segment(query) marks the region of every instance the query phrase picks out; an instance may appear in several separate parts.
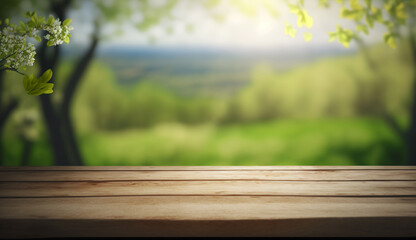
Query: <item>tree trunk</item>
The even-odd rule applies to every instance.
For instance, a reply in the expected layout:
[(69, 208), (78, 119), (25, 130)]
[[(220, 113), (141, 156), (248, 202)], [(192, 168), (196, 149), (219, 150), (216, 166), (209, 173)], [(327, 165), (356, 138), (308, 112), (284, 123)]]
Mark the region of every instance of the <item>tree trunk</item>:
[(23, 146), (23, 150), (21, 160), (21, 166), (27, 166), (29, 162), (29, 159), (33, 143), (33, 142), (27, 139), (22, 139)]
[(79, 61), (72, 73), (67, 80), (62, 104), (60, 114), (63, 126), (63, 130), (67, 139), (68, 146), (71, 151), (73, 161), (75, 165), (83, 165), (83, 161), (77, 142), (70, 114), (71, 107), (74, 94), (91, 62), (98, 45), (98, 38), (96, 34), (94, 34), (90, 45), (87, 51), (84, 55)]
[[(43, 116), (45, 121), (45, 126), (47, 127), (50, 141), (55, 162), (55, 165), (66, 166), (71, 165), (70, 155), (68, 154), (67, 145), (62, 130), (62, 124), (56, 109), (55, 108), (52, 103), (52, 95), (41, 95), (40, 98)], [(60, 47), (58, 46), (51, 48), (52, 54), (48, 56), (48, 51), (45, 40), (38, 52), (39, 57), (39, 61), (41, 68), (41, 75), (45, 70), (51, 69), (54, 73), (54, 74), (50, 82), (54, 82), (54, 76), (56, 76), (56, 67), (60, 58)], [(65, 19), (65, 14), (70, 2), (69, 0), (61, 2), (54, 2), (52, 5), (52, 11), (56, 14), (58, 18)]]
[(17, 108), (18, 104), (18, 103), (17, 99), (13, 99), (5, 106), (1, 105), (3, 104), (3, 97), (2, 92), (4, 88), (3, 89), (4, 72), (0, 70), (0, 165), (4, 164), (3, 163), (3, 143), (2, 145), (3, 130), (4, 126), (8, 119), (16, 108)]
[(416, 165), (416, 73), (414, 79), (413, 84), (413, 88), (412, 107), (411, 112), (410, 125), (407, 142), (408, 156), (410, 166), (411, 165)]
[(413, 25), (410, 25), (409, 29), (411, 53), (413, 58), (413, 63), (414, 67), (413, 69), (414, 73), (413, 86), (412, 95), (413, 93), (412, 99), (411, 106), (410, 123), (409, 130), (407, 138), (407, 144), (409, 164), (412, 165), (416, 165), (416, 71), (416, 37), (414, 32)]

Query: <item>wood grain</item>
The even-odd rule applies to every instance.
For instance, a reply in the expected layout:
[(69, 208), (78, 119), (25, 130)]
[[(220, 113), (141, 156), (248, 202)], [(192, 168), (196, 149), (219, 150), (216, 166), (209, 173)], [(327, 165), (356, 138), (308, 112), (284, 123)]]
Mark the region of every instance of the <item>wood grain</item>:
[(128, 181), (126, 182), (121, 182), (9, 182), (0, 182), (0, 197), (68, 197), (87, 196), (91, 197), (98, 196), (131, 196), (164, 195), (178, 196), (189, 195), (258, 195), (281, 196), (412, 196), (416, 197), (416, 181), (408, 181), (404, 182), (396, 181), (373, 181), (351, 182), (291, 182), (282, 181), (278, 182), (272, 181), (263, 182), (259, 181)]
[(314, 171), (289, 171), (283, 170), (277, 171), (266, 171), (262, 170), (250, 171), (241, 170), (237, 171), (182, 171), (178, 170), (166, 171), (114, 171), (86, 170), (80, 171), (76, 170), (66, 171), (16, 171), (4, 171), (0, 172), (0, 182), (3, 181), (137, 181), (142, 180), (151, 181), (174, 180), (192, 180), (199, 181), (204, 180), (208, 181), (213, 180), (245, 180), (247, 181), (258, 180), (306, 181), (382, 181), (389, 180), (393, 181), (408, 180), (412, 181), (416, 179), (416, 171), (412, 170), (367, 170), (363, 171), (359, 170), (336, 170)]
[(0, 167), (0, 238), (95, 237), (150, 237), (252, 236), (317, 236), (383, 236), (416, 236), (416, 167), (398, 166), (239, 166), (228, 167), (200, 166), (183, 167), (179, 166), (155, 167)]
[(283, 197), (261, 196), (138, 196), (131, 197), (100, 197), (88, 198), (82, 197), (60, 198), (0, 198), (0, 219), (96, 219), (163, 220), (256, 220), (313, 218), (362, 217), (416, 217), (416, 197), (383, 198), (347, 197)]

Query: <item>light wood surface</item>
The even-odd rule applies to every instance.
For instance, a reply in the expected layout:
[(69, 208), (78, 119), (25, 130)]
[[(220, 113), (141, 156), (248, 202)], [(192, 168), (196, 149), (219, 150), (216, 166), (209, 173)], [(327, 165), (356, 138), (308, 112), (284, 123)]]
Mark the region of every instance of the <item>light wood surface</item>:
[(219, 167), (208, 166), (178, 167), (145, 167), (0, 167), (0, 238), (79, 237), (194, 236), (416, 236), (416, 168), (404, 166), (287, 166)]
[(49, 170), (31, 171), (0, 171), (0, 182), (5, 181), (80, 181), (134, 181), (145, 180), (150, 181), (173, 180), (190, 180), (195, 181), (226, 180), (242, 180), (249, 181), (253, 180), (262, 181), (276, 180), (289, 181), (302, 181), (306, 180), (313, 181), (374, 181), (378, 180), (382, 181), (387, 180), (393, 181), (404, 180), (410, 180), (412, 181), (416, 179), (416, 169), (414, 170), (312, 170), (297, 171), (277, 170), (255, 170), (249, 171), (245, 170), (221, 171), (207, 170), (209, 171), (197, 170), (191, 171), (169, 170), (171, 171), (161, 170), (160, 171), (154, 170), (128, 170), (124, 171), (118, 170), (113, 171), (103, 170), (82, 170), (60, 171)]

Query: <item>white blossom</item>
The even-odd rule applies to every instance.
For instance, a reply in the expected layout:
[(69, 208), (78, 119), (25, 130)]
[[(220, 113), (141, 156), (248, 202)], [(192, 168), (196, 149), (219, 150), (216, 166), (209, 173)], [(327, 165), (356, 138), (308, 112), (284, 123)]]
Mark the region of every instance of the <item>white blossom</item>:
[(50, 33), (43, 37), (47, 39), (51, 46), (59, 45), (63, 43), (65, 39), (69, 39), (70, 35), (70, 31), (73, 30), (73, 27), (62, 25), (62, 22), (58, 19), (56, 19), (52, 25), (46, 26), (45, 25), (45, 30), (49, 32)]
[(20, 67), (29, 66), (33, 66), (35, 59), (35, 48), (33, 44), (27, 42), (27, 37), (32, 37), (40, 41), (39, 32), (41, 30), (48, 32), (44, 37), (48, 42), (48, 46), (56, 46), (68, 41), (71, 36), (70, 32), (74, 28), (63, 24), (58, 18), (52, 22), (47, 23), (45, 22), (35, 27), (29, 27), (29, 25), (22, 29), (17, 24), (11, 24), (6, 26), (0, 30), (0, 55), (1, 67), (6, 68), (18, 69)]
[(36, 54), (34, 45), (29, 43), (28, 45), (26, 42), (26, 37), (20, 36), (15, 28), (10, 27), (6, 27), (0, 31), (0, 50), (2, 58), (6, 58), (7, 56), (6, 63), (6, 67), (17, 69), (21, 66), (32, 66), (35, 60), (34, 56)]

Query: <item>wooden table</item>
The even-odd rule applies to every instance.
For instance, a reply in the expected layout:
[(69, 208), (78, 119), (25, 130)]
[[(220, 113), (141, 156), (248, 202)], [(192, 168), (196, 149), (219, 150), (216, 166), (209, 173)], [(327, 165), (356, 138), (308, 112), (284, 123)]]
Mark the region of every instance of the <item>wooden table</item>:
[(0, 238), (73, 237), (96, 237), (171, 236), (416, 236), (416, 167), (400, 166), (307, 166), (206, 167), (141, 167), (0, 167)]

